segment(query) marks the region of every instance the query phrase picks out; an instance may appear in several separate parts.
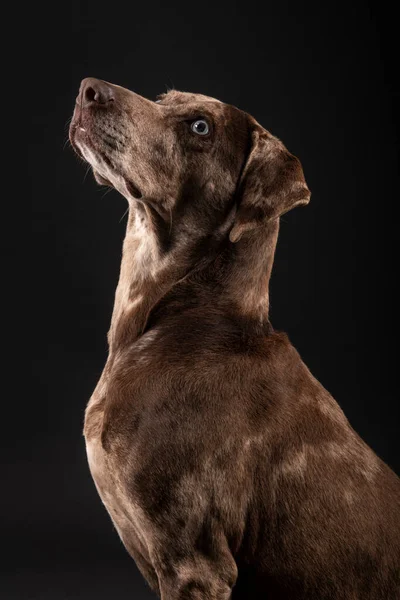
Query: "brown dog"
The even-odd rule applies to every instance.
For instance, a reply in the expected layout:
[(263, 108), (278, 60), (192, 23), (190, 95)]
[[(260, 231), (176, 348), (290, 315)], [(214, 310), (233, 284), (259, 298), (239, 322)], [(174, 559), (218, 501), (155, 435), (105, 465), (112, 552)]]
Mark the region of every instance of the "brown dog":
[(337, 403), (310, 373), (285, 334), (274, 332), (268, 318), (268, 287), (281, 215), (296, 206), (308, 203), (310, 196), (299, 161), (280, 142), (244, 112), (206, 96), (170, 91), (154, 103), (128, 90), (93, 78), (82, 81), (70, 131), (73, 148), (92, 165), (96, 179), (119, 190), (128, 199), (130, 211), (109, 337), (109, 359), (86, 411), (85, 434), (90, 468), (98, 490), (126, 548), (153, 589), (165, 600), (290, 599), (325, 600), (394, 600), (399, 597), (400, 480), (355, 433)]

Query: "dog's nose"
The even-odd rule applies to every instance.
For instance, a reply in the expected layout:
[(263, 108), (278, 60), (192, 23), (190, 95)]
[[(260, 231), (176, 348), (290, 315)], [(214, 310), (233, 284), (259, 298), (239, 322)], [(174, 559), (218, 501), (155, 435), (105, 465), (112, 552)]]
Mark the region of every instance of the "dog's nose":
[(80, 104), (85, 107), (91, 105), (91, 104), (106, 105), (115, 100), (115, 95), (113, 87), (107, 83), (101, 80), (93, 78), (87, 78), (82, 81), (80, 89)]

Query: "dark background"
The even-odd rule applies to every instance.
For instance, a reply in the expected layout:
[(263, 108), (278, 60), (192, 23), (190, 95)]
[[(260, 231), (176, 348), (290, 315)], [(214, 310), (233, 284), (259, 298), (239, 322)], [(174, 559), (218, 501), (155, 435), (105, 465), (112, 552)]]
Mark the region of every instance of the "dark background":
[(33, 380), (22, 406), (27, 432), (19, 436), (11, 429), (2, 432), (6, 439), (18, 439), (6, 469), (11, 493), (3, 529), (7, 549), (17, 550), (7, 577), (2, 579), (5, 598), (41, 600), (139, 600), (153, 597), (119, 539), (93, 485), (87, 466), (82, 429), (84, 409), (105, 363), (107, 350), (106, 333), (109, 325), (126, 221), (126, 201), (114, 191), (105, 194), (66, 144), (68, 124), (81, 78), (92, 75), (124, 86), (152, 99), (168, 87), (210, 95), (249, 111), (301, 159), (312, 196), (310, 205), (283, 217), (271, 288), (271, 319), (275, 328), (285, 330), (315, 376), (337, 399), (353, 426), (380, 457), (399, 473), (399, 446), (396, 434), (397, 370), (393, 349), (398, 299), (395, 295), (399, 173), (398, 86), (394, 57), (396, 20), (387, 5), (355, 1), (342, 7), (337, 3), (315, 5), (261, 2), (180, 4), (164, 2), (120, 3), (80, 2), (37, 7), (26, 44), (27, 77), (31, 81), (29, 110), (32, 123), (26, 167), (31, 177), (33, 227), (28, 256), (34, 278), (29, 300), (33, 324), (32, 344)]

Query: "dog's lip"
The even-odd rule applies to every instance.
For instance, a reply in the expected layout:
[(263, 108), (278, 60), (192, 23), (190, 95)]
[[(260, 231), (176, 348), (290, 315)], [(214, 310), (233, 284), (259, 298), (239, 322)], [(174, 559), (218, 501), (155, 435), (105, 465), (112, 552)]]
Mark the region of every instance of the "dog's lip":
[(127, 177), (123, 177), (125, 182), (126, 187), (129, 194), (133, 197), (138, 200), (142, 198), (142, 192), (132, 179)]
[(71, 129), (75, 134), (78, 132), (87, 133), (87, 127), (86, 123), (84, 124), (83, 125), (82, 121), (80, 117), (75, 119), (71, 122)]
[(78, 156), (82, 158), (86, 162), (88, 162), (83, 153), (80, 144), (83, 144), (95, 152), (96, 149), (94, 148), (90, 138), (90, 130), (86, 124), (82, 124), (80, 116), (76, 115), (73, 119), (70, 126), (69, 136), (71, 144), (74, 150)]

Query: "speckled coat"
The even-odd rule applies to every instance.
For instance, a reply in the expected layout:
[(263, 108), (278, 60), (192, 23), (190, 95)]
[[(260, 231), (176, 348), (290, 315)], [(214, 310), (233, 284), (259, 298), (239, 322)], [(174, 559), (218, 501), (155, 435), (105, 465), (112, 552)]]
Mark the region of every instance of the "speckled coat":
[[(334, 399), (312, 375), (284, 333), (275, 332), (268, 318), (268, 287), (281, 214), (310, 200), (300, 162), (250, 116), (236, 108), (204, 96), (171, 91), (154, 102), (98, 79), (83, 80), (71, 126), (70, 139), (78, 154), (92, 165), (96, 180), (119, 190), (129, 201), (129, 217), (109, 339), (109, 360), (86, 410), (85, 433), (89, 465), (100, 496), (124, 544), (153, 590), (164, 600), (281, 600), (394, 600), (399, 597), (400, 521), (400, 480), (357, 435)], [(201, 120), (207, 132), (199, 135), (192, 124)]]

